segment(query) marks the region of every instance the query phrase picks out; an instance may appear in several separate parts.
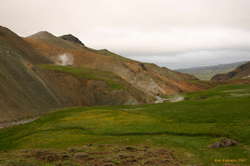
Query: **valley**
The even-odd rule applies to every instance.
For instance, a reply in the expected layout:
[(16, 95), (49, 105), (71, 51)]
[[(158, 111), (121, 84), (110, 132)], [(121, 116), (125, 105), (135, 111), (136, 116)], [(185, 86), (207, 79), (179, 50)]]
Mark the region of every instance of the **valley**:
[(135, 0), (131, 1), (113, 0), (93, 0), (89, 1), (77, 0), (1, 0), (0, 13), (0, 166), (250, 166), (250, 0)]
[(202, 81), (194, 76), (176, 71), (150, 63), (144, 63), (123, 57), (106, 49), (97, 50), (89, 47), (73, 35), (56, 36), (46, 31), (40, 32), (25, 38), (19, 36), (5, 27), (0, 27), (0, 152), (0, 166), (226, 166), (243, 166), (250, 165), (250, 133), (250, 81), (249, 77), (250, 71), (249, 62), (240, 65), (228, 73), (216, 75), (210, 80)]
[[(99, 165), (111, 164), (112, 165), (122, 165), (131, 160), (131, 155), (134, 156), (133, 162), (128, 165), (147, 165), (150, 161), (154, 163), (158, 155), (141, 159), (139, 156), (149, 152), (143, 150), (147, 145), (147, 148), (164, 151), (168, 154), (171, 152), (175, 159), (171, 159), (169, 163), (165, 161), (158, 165), (191, 165), (218, 166), (232, 163), (225, 163), (215, 162), (215, 160), (223, 159), (234, 160), (236, 165), (249, 165), (250, 147), (249, 137), (250, 125), (249, 121), (250, 117), (249, 111), (250, 85), (238, 84), (240, 85), (223, 85), (209, 90), (184, 94), (185, 100), (180, 102), (132, 106), (108, 106), (67, 108), (50, 113), (30, 123), (0, 130), (0, 151), (6, 151), (0, 158), (0, 164), (13, 163), (18, 163), (21, 161), (27, 165), (42, 165), (46, 163), (50, 165), (59, 165), (65, 163), (73, 163), (73, 165), (78, 165), (84, 162), (86, 166), (94, 162), (90, 159), (87, 159), (95, 154), (101, 159)], [(209, 148), (210, 145), (222, 139), (227, 138), (238, 141), (238, 145), (221, 148)], [(50, 156), (49, 154), (56, 156), (62, 153), (69, 157), (65, 159), (55, 158), (50, 161), (46, 157)], [(77, 152), (81, 152), (88, 156), (78, 159), (74, 158)], [(44, 159), (31, 155), (38, 152), (46, 154)], [(110, 159), (110, 149), (117, 150), (117, 157), (116, 155)], [(119, 158), (122, 154), (126, 156), (130, 156), (128, 160)], [(133, 150), (126, 150), (129, 146)], [(69, 151), (73, 148), (73, 152)], [(104, 154), (100, 153), (104, 150)]]

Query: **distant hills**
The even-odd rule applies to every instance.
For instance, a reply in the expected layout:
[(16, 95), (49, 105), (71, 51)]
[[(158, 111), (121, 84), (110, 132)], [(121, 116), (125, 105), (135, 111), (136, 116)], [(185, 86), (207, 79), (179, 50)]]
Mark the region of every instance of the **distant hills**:
[(124, 105), (154, 103), (156, 96), (171, 95), (182, 92), (190, 92), (199, 90), (210, 87), (208, 85), (202, 84), (193, 76), (174, 71), (160, 67), (154, 64), (144, 63), (128, 59), (104, 49), (98, 50), (86, 47), (78, 38), (72, 35), (68, 35), (57, 37), (50, 33), (45, 31), (35, 34), (26, 38), (22, 38), (10, 30), (4, 27), (0, 27), (0, 118), (0, 122), (12, 121), (35, 116), (53, 109), (77, 106), (108, 105)]
[(245, 61), (241, 61), (243, 62), (239, 62), (227, 64), (222, 64), (210, 66), (198, 67), (191, 68), (179, 69), (177, 71), (190, 74), (193, 75), (202, 80), (209, 80), (214, 76), (218, 74), (226, 73), (231, 71), (235, 69), (239, 66), (247, 62)]
[(226, 81), (240, 79), (249, 79), (250, 77), (250, 62), (246, 62), (248, 63), (245, 63), (239, 66), (235, 69), (227, 73), (223, 74), (218, 74), (213, 77), (212, 78), (213, 81)]

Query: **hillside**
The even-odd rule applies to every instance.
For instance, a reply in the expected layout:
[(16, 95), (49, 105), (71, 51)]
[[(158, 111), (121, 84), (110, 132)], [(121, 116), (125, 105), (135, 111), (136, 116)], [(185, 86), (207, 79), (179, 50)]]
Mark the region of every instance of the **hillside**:
[[(120, 166), (136, 165), (151, 166), (182, 166), (188, 165), (211, 166), (218, 166), (234, 164), (241, 165), (249, 165), (250, 147), (250, 121), (249, 123), (250, 114), (249, 109), (250, 89), (250, 85), (229, 85), (225, 86), (221, 86), (205, 91), (185, 94), (185, 101), (150, 105), (130, 106), (88, 107), (70, 108), (51, 113), (31, 123), (2, 130), (0, 130), (0, 152), (0, 165), (8, 164), (12, 166), (16, 164), (43, 166), (45, 165), (55, 166), (60, 165), (92, 165), (101, 166), (105, 165)], [(222, 148), (210, 148), (210, 145), (224, 138), (231, 139), (239, 142), (235, 145)], [(226, 159), (231, 161), (218, 161)]]
[(235, 69), (239, 66), (247, 62), (236, 62), (238, 63), (225, 64), (221, 64), (212, 66), (196, 67), (192, 68), (178, 69), (177, 71), (193, 75), (199, 79), (202, 80), (209, 80), (214, 76), (218, 74), (225, 73), (227, 73)]
[(250, 62), (248, 62), (241, 65), (235, 69), (225, 74), (219, 74), (214, 76), (211, 80), (216, 81), (225, 81), (239, 79), (248, 79), (250, 76)]
[(82, 67), (80, 68), (69, 66), (45, 65), (41, 65), (36, 68), (36, 71), (39, 75), (47, 84), (53, 91), (63, 104), (64, 107), (75, 106), (82, 106), (105, 105), (122, 105), (141, 104), (150, 103), (154, 102), (154, 98), (146, 95), (143, 92), (136, 89), (128, 83), (119, 77), (110, 72), (106, 72)]
[[(154, 102), (154, 98), (150, 96), (145, 95), (145, 93), (136, 89), (130, 84), (118, 76), (110, 72), (106, 72), (95, 69), (83, 68), (75, 68), (61, 65), (64, 59), (59, 59), (60, 63), (54, 64), (49, 58), (44, 56), (38, 51), (32, 48), (32, 46), (20, 37), (6, 28), (0, 26), (0, 93), (1, 97), (0, 104), (0, 127), (6, 125), (4, 122), (12, 121), (37, 116), (52, 109), (73, 106), (107, 105), (137, 104), (150, 103)], [(72, 47), (78, 48), (76, 44), (72, 44)]]
[(66, 62), (74, 67), (82, 68), (81, 67), (109, 72), (111, 72), (117, 75), (126, 81), (130, 84), (135, 88), (146, 93), (146, 94), (150, 96), (163, 95), (168, 95), (175, 94), (181, 92), (187, 92), (199, 90), (203, 89), (205, 87), (200, 87), (200, 84), (195, 84), (193, 80), (197, 80), (196, 78), (190, 75), (172, 71), (166, 68), (162, 68), (157, 66), (157, 65), (138, 62), (123, 57), (104, 49), (102, 50), (97, 50), (89, 48), (81, 44), (73, 42), (69, 40), (64, 40), (63, 38), (54, 36), (48, 32), (40, 32), (24, 39), (31, 44), (33, 48), (34, 48), (46, 57), (50, 58), (56, 64), (60, 63), (62, 56), (69, 61)]
[(31, 67), (40, 63), (51, 63), (49, 60), (41, 56), (34, 50), (21, 38), (6, 28), (0, 26), (0, 97), (0, 122), (15, 120), (19, 119), (37, 115), (50, 109), (57, 108), (60, 104), (52, 92), (36, 74)]

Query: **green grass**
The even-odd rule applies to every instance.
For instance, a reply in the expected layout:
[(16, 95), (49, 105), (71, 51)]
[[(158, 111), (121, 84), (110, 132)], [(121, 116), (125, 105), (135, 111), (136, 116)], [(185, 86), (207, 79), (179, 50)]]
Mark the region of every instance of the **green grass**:
[[(248, 159), (243, 163), (236, 163), (239, 165), (250, 165), (250, 96), (232, 96), (231, 93), (246, 93), (250, 92), (250, 85), (232, 85), (228, 86), (220, 86), (207, 91), (185, 94), (188, 100), (177, 103), (167, 103), (150, 105), (130, 106), (97, 107), (69, 108), (51, 113), (29, 124), (14, 127), (0, 130), (0, 150), (10, 150), (36, 148), (53, 148), (64, 149), (68, 147), (91, 143), (100, 144), (118, 144), (127, 145), (140, 144), (165, 147), (171, 149), (188, 164), (197, 164), (201, 163), (208, 166), (219, 165), (225, 165), (222, 163), (215, 163), (214, 159)], [(217, 149), (211, 149), (207, 146), (224, 137), (234, 139), (240, 142), (239, 146)]]
[(185, 95), (186, 99), (191, 100), (209, 99), (214, 98), (218, 98), (218, 99), (226, 97), (231, 98), (238, 95), (239, 96), (250, 95), (250, 90), (249, 85), (226, 85), (228, 86), (221, 85), (223, 86), (218, 86), (214, 88), (204, 91), (197, 92), (193, 93), (190, 93)]
[(120, 77), (117, 76), (110, 72), (106, 72), (88, 68), (81, 67), (81, 68), (74, 67), (68, 66), (49, 65), (48, 65), (47, 64), (43, 65), (39, 65), (40, 68), (48, 70), (53, 70), (71, 74), (76, 77), (81, 78), (89, 79), (94, 80), (99, 80), (104, 81), (108, 84), (110, 88), (115, 89), (124, 89), (124, 87), (122, 83), (120, 82), (122, 81)]

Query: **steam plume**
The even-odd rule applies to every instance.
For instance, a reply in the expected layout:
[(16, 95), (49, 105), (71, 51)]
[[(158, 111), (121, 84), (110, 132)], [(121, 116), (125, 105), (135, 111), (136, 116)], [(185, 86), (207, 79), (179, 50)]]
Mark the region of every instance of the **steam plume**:
[(74, 57), (70, 54), (66, 53), (59, 55), (57, 58), (56, 64), (59, 65), (65, 66), (72, 65), (73, 65), (74, 61)]

